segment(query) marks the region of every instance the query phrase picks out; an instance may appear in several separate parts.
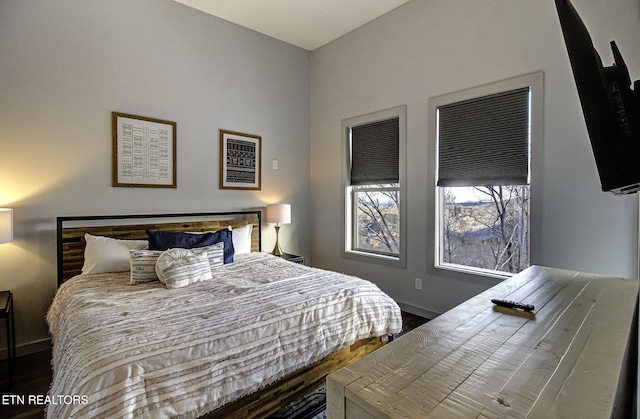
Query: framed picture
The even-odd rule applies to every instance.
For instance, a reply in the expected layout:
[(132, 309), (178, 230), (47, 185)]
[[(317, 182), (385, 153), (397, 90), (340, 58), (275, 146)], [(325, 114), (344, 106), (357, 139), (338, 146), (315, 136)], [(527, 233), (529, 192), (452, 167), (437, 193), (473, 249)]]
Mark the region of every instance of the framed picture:
[(112, 112), (113, 148), (112, 179), (112, 187), (136, 187), (177, 188), (176, 153), (176, 123), (169, 121)]
[(220, 176), (219, 185), (220, 189), (234, 189), (257, 190), (261, 190), (261, 137), (259, 136), (239, 133), (230, 131), (220, 130)]

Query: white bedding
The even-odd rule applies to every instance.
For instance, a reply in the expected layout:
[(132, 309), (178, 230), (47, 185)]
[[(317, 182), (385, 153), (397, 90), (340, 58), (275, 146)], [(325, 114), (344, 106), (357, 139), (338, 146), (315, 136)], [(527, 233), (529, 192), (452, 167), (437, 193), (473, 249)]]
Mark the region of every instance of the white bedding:
[(160, 281), (129, 286), (129, 273), (87, 275), (74, 277), (61, 286), (46, 317), (53, 339), (53, 380), (50, 396), (87, 396), (88, 404), (49, 404), (47, 412), (48, 418), (89, 417), (197, 417), (275, 381), (292, 372), (360, 339), (400, 332), (402, 319), (398, 305), (374, 284), (361, 279), (292, 263), (264, 253), (236, 255), (236, 262), (215, 270), (213, 280), (200, 282), (179, 289), (167, 289)]

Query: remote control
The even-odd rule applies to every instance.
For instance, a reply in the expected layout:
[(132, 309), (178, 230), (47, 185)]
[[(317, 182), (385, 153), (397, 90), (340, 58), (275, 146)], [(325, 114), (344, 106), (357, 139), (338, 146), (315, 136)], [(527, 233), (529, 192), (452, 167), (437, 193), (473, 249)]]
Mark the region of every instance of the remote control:
[(502, 307), (517, 309), (521, 309), (527, 312), (531, 312), (535, 309), (534, 305), (524, 303), (501, 299), (491, 299), (492, 303)]

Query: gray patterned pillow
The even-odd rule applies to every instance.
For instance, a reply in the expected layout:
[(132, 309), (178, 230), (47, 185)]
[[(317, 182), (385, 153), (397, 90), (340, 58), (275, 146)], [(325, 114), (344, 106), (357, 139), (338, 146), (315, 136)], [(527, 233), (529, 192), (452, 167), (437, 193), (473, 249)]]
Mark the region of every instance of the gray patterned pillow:
[(213, 245), (201, 248), (191, 249), (195, 253), (203, 251), (206, 251), (209, 262), (210, 267), (212, 271), (219, 267), (222, 267), (224, 263), (224, 242), (219, 242)]
[(206, 249), (183, 249), (178, 248), (167, 250), (160, 255), (156, 263), (156, 273), (161, 282), (165, 284), (167, 288), (174, 288), (183, 287), (200, 281), (212, 279), (210, 264), (208, 257), (208, 253)]
[(158, 258), (164, 251), (152, 250), (130, 250), (130, 256), (129, 254), (131, 272), (130, 277), (130, 285), (135, 285), (158, 280), (155, 267), (156, 267), (156, 262)]

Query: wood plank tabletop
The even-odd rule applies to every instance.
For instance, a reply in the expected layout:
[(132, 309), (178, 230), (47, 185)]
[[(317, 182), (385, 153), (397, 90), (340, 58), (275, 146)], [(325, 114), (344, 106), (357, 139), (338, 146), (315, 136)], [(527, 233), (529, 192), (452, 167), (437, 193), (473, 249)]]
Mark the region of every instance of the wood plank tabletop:
[[(357, 362), (330, 375), (327, 380), (328, 418), (417, 418), (489, 418), (610, 417), (620, 412), (627, 414), (632, 407), (636, 368), (629, 370), (626, 355), (637, 357), (637, 321), (638, 281), (544, 267), (534, 266), (482, 293)], [(532, 313), (491, 304), (493, 297), (534, 304)]]

